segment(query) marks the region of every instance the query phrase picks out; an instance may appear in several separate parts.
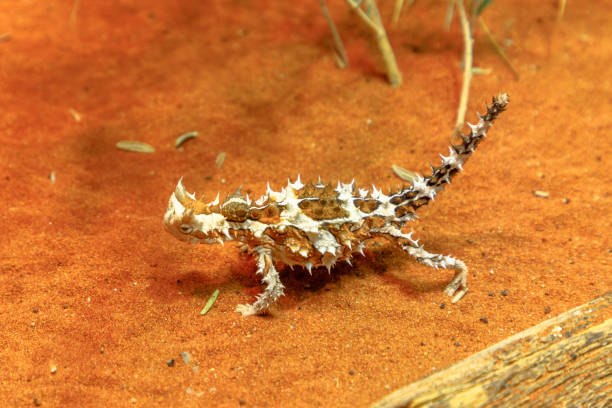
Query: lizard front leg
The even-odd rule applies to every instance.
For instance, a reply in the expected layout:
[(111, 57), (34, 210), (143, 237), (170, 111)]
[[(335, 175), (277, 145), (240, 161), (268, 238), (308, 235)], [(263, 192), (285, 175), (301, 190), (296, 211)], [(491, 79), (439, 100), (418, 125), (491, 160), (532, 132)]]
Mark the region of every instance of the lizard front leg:
[(412, 256), (419, 262), (425, 265), (436, 268), (454, 269), (456, 271), (455, 275), (449, 284), (445, 287), (445, 294), (449, 296), (453, 296), (452, 303), (458, 302), (468, 291), (467, 280), (468, 269), (462, 261), (449, 256), (429, 253), (423, 247), (418, 245), (418, 241), (412, 239), (411, 234), (405, 234), (395, 227), (390, 226), (379, 230), (378, 232), (384, 233), (392, 236), (394, 241), (406, 252)]
[(238, 305), (235, 310), (240, 313), (245, 317), (265, 312), (283, 293), (284, 285), (281, 283), (279, 275), (274, 266), (271, 254), (270, 249), (263, 247), (256, 247), (253, 252), (257, 253), (257, 274), (263, 274), (262, 283), (266, 284), (264, 292), (257, 296), (257, 300), (252, 304), (246, 304)]

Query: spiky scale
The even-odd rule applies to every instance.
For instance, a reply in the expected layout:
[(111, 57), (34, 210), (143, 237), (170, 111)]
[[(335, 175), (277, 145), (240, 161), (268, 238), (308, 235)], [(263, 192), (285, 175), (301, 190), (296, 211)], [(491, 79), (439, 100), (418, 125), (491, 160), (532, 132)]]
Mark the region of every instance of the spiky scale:
[(304, 266), (305, 266), (305, 267), (308, 271), (311, 276), (312, 274), (312, 268), (313, 264), (310, 262), (306, 262)]

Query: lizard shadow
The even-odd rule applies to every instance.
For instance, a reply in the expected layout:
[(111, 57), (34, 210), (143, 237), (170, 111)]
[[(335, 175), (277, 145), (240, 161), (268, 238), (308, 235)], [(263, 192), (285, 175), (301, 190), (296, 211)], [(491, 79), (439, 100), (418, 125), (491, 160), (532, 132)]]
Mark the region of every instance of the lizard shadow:
[[(400, 250), (389, 246), (373, 251), (368, 251), (365, 257), (357, 257), (352, 259), (352, 266), (342, 261), (338, 263), (329, 271), (324, 267), (313, 268), (310, 273), (306, 268), (299, 266), (291, 267), (281, 263), (277, 264), (277, 269), (280, 275), (281, 281), (285, 287), (285, 296), (280, 299), (279, 303), (300, 303), (313, 296), (317, 296), (324, 291), (340, 291), (344, 285), (350, 285), (355, 279), (366, 279), (370, 276), (376, 275), (381, 276), (384, 282), (399, 287), (401, 292), (410, 297), (418, 297), (418, 293), (435, 292), (442, 292), (448, 283), (445, 276), (441, 274), (438, 278), (426, 276), (422, 273), (414, 275), (407, 271), (400, 274), (392, 272), (399, 269), (403, 271), (412, 266), (416, 268), (432, 269), (414, 262)], [(237, 285), (241, 292), (254, 297), (263, 291), (262, 276), (254, 273), (256, 268), (253, 261), (252, 269), (248, 267), (236, 269), (231, 278)], [(451, 271), (449, 279), (453, 277)]]
[[(432, 292), (442, 292), (454, 274), (454, 271), (438, 270), (420, 264), (400, 249), (393, 246), (385, 246), (375, 252), (374, 256), (369, 259), (369, 266), (372, 270), (372, 272), (380, 276), (384, 283), (398, 287), (403, 294), (411, 298), (417, 298), (421, 294)], [(445, 275), (449, 275), (448, 280)]]
[[(285, 296), (278, 301), (282, 304), (298, 304), (309, 298), (319, 296), (322, 291), (341, 291), (343, 286), (350, 285), (355, 279), (367, 279), (371, 276), (380, 276), (383, 285), (391, 285), (398, 288), (401, 293), (408, 298), (417, 299), (423, 294), (433, 292), (441, 294), (454, 275), (454, 270), (436, 269), (417, 263), (412, 257), (393, 245), (386, 244), (370, 247), (367, 251), (365, 257), (357, 256), (352, 258), (352, 266), (343, 261), (339, 262), (328, 272), (325, 267), (313, 268), (310, 274), (306, 268), (299, 266), (291, 267), (279, 262), (276, 266), (285, 289)], [(261, 283), (262, 276), (255, 273), (257, 266), (254, 258), (244, 255), (235, 254), (239, 259), (229, 262), (223, 262), (208, 272), (198, 268), (190, 268), (164, 274), (163, 282), (157, 281), (156, 295), (165, 299), (176, 298), (176, 294), (205, 298), (216, 288), (235, 297), (236, 303), (252, 303), (257, 295), (262, 293), (265, 285)], [(434, 251), (448, 252), (441, 248), (440, 243), (422, 241), (428, 249)], [(165, 261), (157, 260), (157, 264), (162, 265), (171, 264), (169, 253)]]

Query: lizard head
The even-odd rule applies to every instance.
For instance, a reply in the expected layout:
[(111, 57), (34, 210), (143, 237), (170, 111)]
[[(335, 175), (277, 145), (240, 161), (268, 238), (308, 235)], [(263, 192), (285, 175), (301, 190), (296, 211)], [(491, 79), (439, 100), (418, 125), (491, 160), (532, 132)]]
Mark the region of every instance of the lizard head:
[[(233, 195), (228, 196), (223, 205), (219, 205), (219, 197), (208, 204), (196, 199), (195, 195), (186, 191), (181, 178), (178, 183), (175, 190), (171, 196), (165, 214), (163, 223), (166, 230), (180, 240), (191, 243), (205, 243), (210, 244), (221, 243), (225, 240), (231, 240), (229, 220), (237, 220), (238, 215), (242, 215), (243, 206), (239, 199)], [(244, 217), (246, 218), (247, 205)]]

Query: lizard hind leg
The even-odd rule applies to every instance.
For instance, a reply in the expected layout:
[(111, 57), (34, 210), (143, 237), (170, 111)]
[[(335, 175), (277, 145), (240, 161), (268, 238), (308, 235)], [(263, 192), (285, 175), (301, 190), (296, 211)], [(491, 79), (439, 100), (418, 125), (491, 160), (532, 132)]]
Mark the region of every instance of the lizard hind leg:
[(243, 317), (264, 313), (283, 293), (284, 285), (281, 283), (279, 275), (274, 266), (272, 258), (269, 249), (260, 247), (255, 249), (257, 255), (257, 274), (263, 274), (262, 283), (266, 284), (264, 292), (257, 296), (257, 300), (251, 304), (243, 304), (236, 307), (235, 311), (241, 313)]
[(410, 234), (402, 233), (399, 229), (392, 227), (382, 231), (394, 237), (401, 248), (406, 252), (412, 256), (419, 262), (425, 265), (436, 268), (454, 269), (456, 271), (455, 275), (451, 281), (446, 287), (444, 292), (449, 296), (453, 296), (452, 303), (458, 302), (468, 291), (467, 282), (467, 278), (468, 270), (466, 266), (462, 261), (449, 256), (438, 254), (433, 254), (426, 251), (423, 247), (418, 245), (418, 241), (413, 239)]
[(422, 246), (412, 247), (414, 246), (401, 247), (419, 262), (425, 265), (436, 268), (455, 269), (455, 275), (451, 281), (446, 287), (444, 293), (449, 296), (453, 296), (452, 303), (458, 302), (468, 291), (467, 282), (467, 278), (468, 270), (466, 266), (462, 261), (449, 256), (438, 254), (434, 254), (427, 252)]

